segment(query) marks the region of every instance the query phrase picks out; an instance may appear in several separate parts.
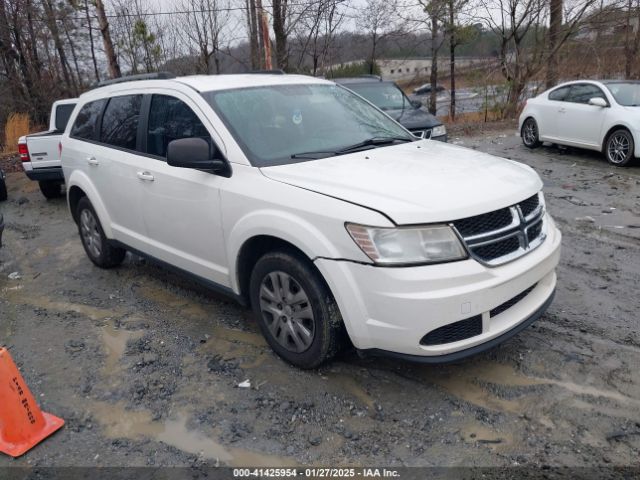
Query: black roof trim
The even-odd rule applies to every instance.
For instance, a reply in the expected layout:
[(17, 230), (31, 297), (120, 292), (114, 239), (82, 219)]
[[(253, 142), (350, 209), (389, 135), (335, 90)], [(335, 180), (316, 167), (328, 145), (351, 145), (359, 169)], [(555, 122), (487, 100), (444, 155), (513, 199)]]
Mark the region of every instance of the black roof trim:
[(97, 88), (115, 84), (123, 83), (132, 81), (155, 80), (163, 80), (176, 78), (176, 76), (169, 72), (156, 72), (154, 73), (149, 73), (132, 75), (124, 76), (108, 80), (104, 80), (93, 85), (92, 88)]

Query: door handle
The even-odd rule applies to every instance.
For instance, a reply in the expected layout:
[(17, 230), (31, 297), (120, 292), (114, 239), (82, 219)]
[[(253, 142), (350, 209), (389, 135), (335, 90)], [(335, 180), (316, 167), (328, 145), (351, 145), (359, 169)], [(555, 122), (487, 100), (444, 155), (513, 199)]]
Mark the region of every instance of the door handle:
[(137, 176), (140, 180), (147, 181), (154, 181), (154, 176), (150, 173), (146, 171), (139, 171), (137, 172)]
[(560, 113), (565, 113), (566, 111), (566, 109), (565, 108), (561, 108), (557, 111)]
[(87, 163), (92, 166), (97, 166), (99, 165), (99, 161), (94, 157), (87, 157)]

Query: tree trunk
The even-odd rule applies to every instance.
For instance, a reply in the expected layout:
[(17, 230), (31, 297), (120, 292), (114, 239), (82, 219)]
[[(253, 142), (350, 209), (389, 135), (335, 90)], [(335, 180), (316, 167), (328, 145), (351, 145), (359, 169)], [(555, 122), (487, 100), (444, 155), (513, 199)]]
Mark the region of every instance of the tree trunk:
[(450, 55), (450, 108), (449, 113), (451, 122), (455, 121), (456, 109), (456, 89), (455, 66), (456, 31), (455, 30), (455, 11), (454, 0), (449, 0), (449, 33)]
[(288, 0), (273, 0), (273, 26), (275, 38), (276, 56), (276, 60), (278, 67), (286, 71), (288, 70), (288, 56), (287, 35), (285, 23), (287, 18), (287, 4)]
[(550, 23), (548, 35), (548, 42), (547, 46), (548, 52), (548, 62), (546, 76), (546, 89), (550, 88), (557, 84), (559, 72), (558, 71), (558, 55), (557, 46), (562, 25), (563, 15), (563, 0), (550, 0)]
[(96, 56), (93, 36), (93, 32), (89, 7), (88, 0), (85, 0), (85, 8), (89, 39), (90, 41), (90, 49), (95, 78), (96, 82), (100, 82), (100, 78), (98, 69)]
[(111, 78), (116, 78), (121, 76), (121, 72), (115, 52), (109, 29), (109, 25), (107, 19), (104, 6), (102, 0), (95, 0), (96, 11), (103, 40), (104, 48), (107, 59), (109, 71)]
[(75, 81), (71, 76), (69, 69), (69, 65), (60, 36), (53, 7), (50, 0), (43, 0), (43, 5), (47, 21), (48, 28), (52, 36), (55, 48), (56, 48), (60, 61), (62, 72), (67, 89), (75, 88)]
[(247, 22), (249, 38), (251, 69), (256, 70), (260, 68), (259, 42), (258, 33), (258, 29), (256, 11), (256, 5), (255, 0), (246, 0), (247, 10)]
[(433, 13), (431, 16), (431, 60), (432, 60), (430, 76), (430, 81), (431, 89), (428, 109), (431, 114), (435, 115), (437, 110), (436, 100), (438, 75), (438, 51), (439, 49), (437, 44), (438, 26), (438, 20)]

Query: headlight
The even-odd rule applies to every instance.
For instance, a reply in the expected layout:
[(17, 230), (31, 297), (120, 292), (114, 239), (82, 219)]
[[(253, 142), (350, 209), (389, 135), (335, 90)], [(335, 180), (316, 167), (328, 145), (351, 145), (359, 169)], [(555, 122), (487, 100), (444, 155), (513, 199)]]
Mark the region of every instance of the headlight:
[(443, 225), (439, 226), (417, 227), (384, 228), (370, 227), (354, 224), (346, 224), (347, 230), (356, 243), (368, 257), (376, 263), (388, 265), (407, 264), (421, 264), (442, 262), (463, 259), (468, 257), (458, 238), (449, 226)]
[(447, 132), (446, 133), (446, 128), (444, 125), (440, 125), (435, 127), (432, 129), (431, 137), (436, 137), (445, 135)]

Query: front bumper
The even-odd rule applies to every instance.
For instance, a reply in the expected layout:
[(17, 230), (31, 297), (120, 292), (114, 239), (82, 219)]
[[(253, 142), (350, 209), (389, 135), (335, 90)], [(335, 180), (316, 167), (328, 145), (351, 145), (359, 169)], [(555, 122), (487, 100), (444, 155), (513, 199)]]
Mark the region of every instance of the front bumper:
[[(374, 349), (408, 356), (431, 357), (432, 362), (451, 361), (457, 352), (476, 353), (478, 346), (489, 347), (519, 331), (519, 326), (541, 315), (548, 305), (556, 286), (555, 268), (559, 262), (561, 235), (551, 218), (547, 216), (547, 239), (538, 248), (512, 262), (493, 268), (484, 266), (472, 259), (437, 265), (397, 268), (388, 268), (328, 259), (317, 259), (316, 264), (331, 288), (352, 341), (357, 348), (363, 350)], [(481, 315), (481, 333), (461, 340), (433, 345), (424, 345), (420, 343), (425, 335), (441, 327)], [(501, 312), (493, 315), (491, 311), (509, 302), (530, 288), (528, 294)]]
[(439, 141), (444, 142), (448, 142), (448, 135), (446, 134), (443, 135), (434, 137), (431, 137), (431, 140)]

